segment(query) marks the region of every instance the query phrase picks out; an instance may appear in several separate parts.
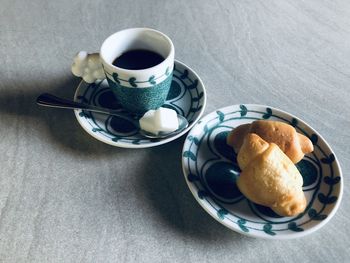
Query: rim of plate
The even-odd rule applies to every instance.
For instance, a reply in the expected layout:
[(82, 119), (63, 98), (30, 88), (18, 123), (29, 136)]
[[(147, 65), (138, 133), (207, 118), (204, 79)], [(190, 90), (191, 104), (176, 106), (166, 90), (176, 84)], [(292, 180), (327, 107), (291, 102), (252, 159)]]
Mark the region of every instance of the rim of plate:
[[(200, 119), (200, 123), (196, 123), (196, 125), (191, 130), (186, 137), (182, 150), (181, 157), (182, 167), (182, 171), (185, 178), (186, 183), (191, 192), (193, 196), (202, 208), (212, 217), (218, 222), (223, 225), (237, 233), (241, 234), (245, 236), (256, 238), (269, 239), (292, 239), (306, 236), (318, 230), (328, 223), (335, 214), (339, 207), (342, 199), (343, 193), (344, 183), (343, 181), (344, 179), (340, 164), (336, 155), (331, 147), (328, 143), (323, 137), (320, 133), (307, 123), (298, 117), (288, 112), (268, 105), (256, 104), (243, 103), (241, 104), (235, 104), (219, 108), (207, 114)], [(275, 236), (259, 234), (255, 233), (241, 231), (232, 224), (228, 224), (226, 220), (221, 220), (217, 215), (213, 208), (208, 207), (198, 196), (192, 184), (188, 179), (186, 175), (186, 171), (183, 153), (186, 149), (186, 146), (189, 136), (193, 135), (197, 126), (203, 124), (206, 120), (210, 116), (216, 113), (216, 111), (222, 111), (232, 107), (238, 107), (241, 105), (254, 108), (269, 108), (274, 111), (278, 113), (278, 115), (284, 114), (290, 117), (295, 119), (304, 126), (311, 130), (321, 139), (325, 146), (333, 154), (335, 159), (334, 162), (339, 171), (340, 182), (338, 199), (335, 204), (333, 208), (326, 218), (315, 225), (301, 232), (292, 232), (294, 233), (275, 235)], [(222, 206), (216, 201), (218, 200), (212, 199), (218, 207)], [(202, 182), (199, 183), (202, 185)]]
[[(96, 139), (104, 143), (114, 146), (122, 148), (131, 148), (136, 149), (153, 147), (168, 143), (182, 136), (194, 127), (201, 118), (204, 112), (206, 106), (207, 100), (207, 96), (205, 87), (203, 82), (199, 75), (190, 67), (184, 63), (180, 61), (175, 59), (174, 64), (179, 64), (190, 71), (198, 80), (198, 83), (202, 86), (203, 96), (203, 105), (200, 110), (198, 115), (189, 126), (180, 133), (168, 138), (153, 142), (145, 144), (139, 144), (139, 145), (123, 142), (115, 142), (111, 140), (107, 140), (107, 139), (95, 133), (88, 127), (86, 125), (79, 115), (82, 110), (74, 109), (74, 112), (77, 120), (81, 127), (90, 135)], [(86, 84), (85, 80), (81, 80), (81, 81), (77, 87), (74, 96), (74, 101), (77, 101), (78, 91), (82, 85)]]

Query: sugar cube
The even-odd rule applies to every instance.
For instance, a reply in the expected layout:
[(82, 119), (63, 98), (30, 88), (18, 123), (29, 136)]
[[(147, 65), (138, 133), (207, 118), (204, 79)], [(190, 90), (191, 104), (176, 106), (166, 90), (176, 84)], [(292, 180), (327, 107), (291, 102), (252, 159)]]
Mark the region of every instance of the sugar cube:
[(171, 132), (177, 130), (179, 126), (177, 114), (174, 110), (162, 107), (159, 108), (155, 110), (150, 110), (145, 113), (143, 117), (139, 120), (140, 128), (153, 134), (159, 134), (159, 132)]

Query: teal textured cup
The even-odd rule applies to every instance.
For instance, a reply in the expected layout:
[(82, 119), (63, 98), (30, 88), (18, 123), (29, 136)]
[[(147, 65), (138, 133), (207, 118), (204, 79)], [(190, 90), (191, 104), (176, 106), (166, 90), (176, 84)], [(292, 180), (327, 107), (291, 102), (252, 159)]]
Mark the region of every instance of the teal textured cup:
[(167, 97), (171, 85), (172, 77), (172, 72), (162, 82), (153, 85), (146, 88), (131, 88), (128, 86), (124, 86), (119, 83), (113, 79), (107, 77), (108, 84), (118, 100), (122, 106), (130, 112), (141, 113), (145, 112), (151, 109), (157, 109), (163, 105)]
[[(103, 70), (109, 85), (115, 96), (124, 109), (134, 113), (143, 113), (151, 109), (156, 109), (163, 105), (167, 97), (171, 85), (175, 51), (172, 41), (164, 34), (154, 29), (142, 28), (132, 28), (117, 32), (106, 39), (101, 47), (100, 54), (100, 59), (102, 63)], [(165, 59), (160, 63), (152, 67), (144, 69), (127, 69), (118, 67), (112, 64), (115, 59), (127, 51), (141, 49), (152, 51), (161, 55)]]

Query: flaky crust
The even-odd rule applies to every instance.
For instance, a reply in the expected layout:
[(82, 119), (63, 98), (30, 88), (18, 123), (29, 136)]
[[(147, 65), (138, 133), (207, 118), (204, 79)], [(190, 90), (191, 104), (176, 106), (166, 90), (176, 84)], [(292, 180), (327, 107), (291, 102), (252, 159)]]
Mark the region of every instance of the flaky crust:
[(269, 143), (273, 143), (277, 144), (284, 153), (291, 159), (293, 163), (299, 162), (304, 156), (304, 154), (309, 153), (313, 151), (313, 145), (310, 139), (305, 136), (301, 134), (296, 132), (295, 128), (288, 124), (283, 122), (275, 121), (259, 120), (253, 122), (250, 124), (244, 124), (237, 127), (230, 133), (227, 139), (227, 143), (233, 147), (236, 153), (238, 153), (240, 148), (247, 133), (255, 133), (261, 137), (261, 138)]
[(245, 138), (238, 154), (237, 159), (239, 165), (242, 171), (237, 181), (237, 185), (241, 192), (250, 200), (258, 204), (270, 207), (273, 211), (282, 216), (294, 216), (304, 211), (306, 206), (306, 200), (302, 190), (303, 180), (301, 175), (296, 167), (277, 145), (273, 143), (268, 143), (263, 140), (256, 134), (248, 133)]

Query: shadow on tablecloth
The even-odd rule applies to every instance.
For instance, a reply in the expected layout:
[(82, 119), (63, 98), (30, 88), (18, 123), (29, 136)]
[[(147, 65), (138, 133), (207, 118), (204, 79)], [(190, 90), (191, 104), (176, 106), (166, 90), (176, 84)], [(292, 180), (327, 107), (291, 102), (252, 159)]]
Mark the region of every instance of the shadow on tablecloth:
[(50, 76), (24, 81), (20, 79), (15, 81), (3, 80), (0, 86), (0, 109), (1, 121), (7, 125), (12, 125), (17, 122), (19, 128), (28, 130), (28, 136), (39, 136), (48, 143), (53, 144), (65, 151), (82, 153), (89, 155), (101, 154), (106, 155), (113, 151), (115, 152), (116, 148), (105, 144), (93, 138), (89, 135), (81, 128), (76, 119), (72, 110), (66, 110), (43, 107), (36, 104), (36, 99), (40, 94), (45, 92), (54, 94), (61, 97), (72, 99), (79, 83), (81, 79), (70, 76), (56, 76), (52, 78)]
[(158, 220), (169, 229), (169, 234), (173, 231), (187, 238), (203, 240), (207, 242), (218, 240), (224, 241), (225, 239), (232, 240), (243, 237), (221, 225), (202, 209), (196, 201), (187, 186), (182, 172), (181, 155), (183, 144), (186, 136), (183, 137), (170, 143), (158, 147), (150, 148), (148, 157), (144, 162), (148, 164), (143, 166), (146, 169), (142, 171), (142, 176), (139, 177), (138, 188), (146, 198), (145, 202), (147, 202), (156, 215)]

